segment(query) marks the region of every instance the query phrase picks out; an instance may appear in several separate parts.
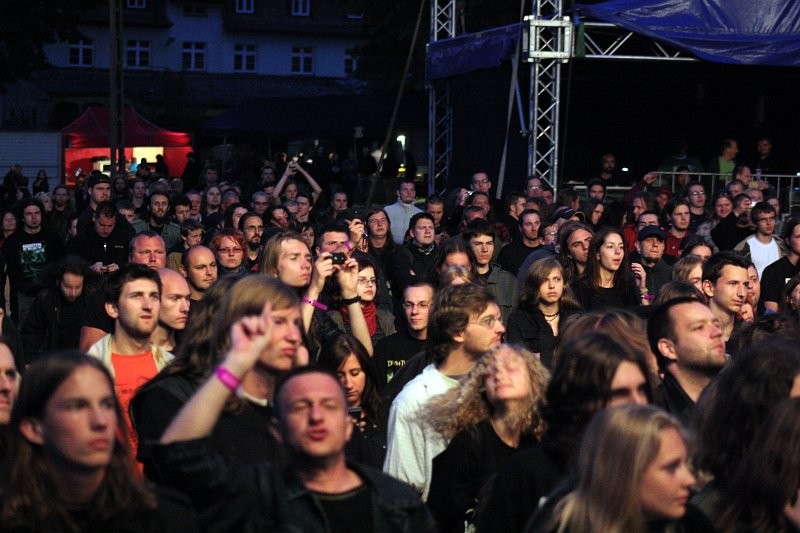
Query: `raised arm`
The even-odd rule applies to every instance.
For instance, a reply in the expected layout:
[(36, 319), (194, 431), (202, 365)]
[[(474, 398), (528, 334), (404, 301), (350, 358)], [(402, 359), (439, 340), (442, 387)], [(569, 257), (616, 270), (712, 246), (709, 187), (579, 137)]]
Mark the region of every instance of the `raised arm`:
[(280, 179), (276, 185), (272, 193), (272, 197), (278, 203), (280, 203), (280, 196), (286, 184), (286, 183), (293, 173), (291, 170), (293, 163), (294, 162), (290, 162), (287, 166), (282, 175)]
[(164, 444), (206, 437), (212, 432), (226, 402), (235, 389), (236, 380), (240, 383), (245, 374), (253, 367), (263, 349), (268, 345), (272, 326), (271, 303), (267, 302), (261, 315), (241, 317), (230, 329), (231, 347), (214, 375), (194, 394), (166, 429), (159, 442)]
[(318, 257), (314, 263), (312, 270), (312, 275), (310, 283), (303, 300), (301, 308), (301, 313), (305, 331), (308, 332), (310, 327), (315, 307), (311, 302), (316, 302), (323, 290), (326, 281), (332, 274), (334, 270), (332, 262), (330, 259), (331, 255), (329, 252), (323, 252)]
[(312, 189), (312, 193), (314, 204), (318, 200), (322, 192), (322, 188), (320, 186), (309, 173), (305, 170), (298, 164), (294, 163), (294, 169), (301, 174), (305, 178), (309, 185)]

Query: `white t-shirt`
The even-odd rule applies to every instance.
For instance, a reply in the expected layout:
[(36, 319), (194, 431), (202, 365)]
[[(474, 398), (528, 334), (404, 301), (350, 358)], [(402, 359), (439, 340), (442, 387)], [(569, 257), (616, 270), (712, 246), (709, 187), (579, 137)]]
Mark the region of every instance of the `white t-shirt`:
[(760, 243), (754, 234), (747, 240), (750, 250), (750, 257), (757, 271), (759, 279), (761, 279), (763, 270), (770, 264), (780, 259), (780, 251), (777, 243), (774, 238), (767, 244)]

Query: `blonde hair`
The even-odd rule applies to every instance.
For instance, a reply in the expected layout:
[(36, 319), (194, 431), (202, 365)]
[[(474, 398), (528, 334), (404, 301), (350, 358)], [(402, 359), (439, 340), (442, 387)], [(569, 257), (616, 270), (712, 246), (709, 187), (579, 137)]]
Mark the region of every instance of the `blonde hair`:
[(260, 273), (273, 278), (279, 278), (278, 268), (282, 246), (283, 242), (296, 241), (303, 243), (307, 248), (308, 245), (300, 234), (292, 231), (284, 231), (273, 236), (265, 243), (264, 248), (259, 266)]
[(510, 414), (512, 423), (522, 434), (531, 433), (538, 439), (544, 431), (544, 423), (539, 411), (539, 405), (543, 399), (550, 375), (548, 371), (532, 353), (516, 345), (501, 344), (483, 355), (459, 385), (447, 392), (431, 399), (427, 407), (430, 422), (435, 430), (440, 432), (448, 441), (463, 430), (471, 428), (490, 417), (493, 407), (489, 402), (485, 392), (485, 380), (491, 375), (493, 359), (501, 352), (510, 352), (522, 360), (527, 368), (530, 385), (530, 393), (516, 410)]
[(620, 407), (603, 410), (595, 416), (585, 432), (578, 456), (578, 486), (557, 505), (551, 525), (547, 530), (613, 533), (640, 532), (645, 530), (645, 517), (641, 507), (639, 490), (644, 472), (658, 455), (664, 430), (675, 429), (685, 438), (680, 424), (676, 419), (655, 407), (638, 405), (626, 405)]

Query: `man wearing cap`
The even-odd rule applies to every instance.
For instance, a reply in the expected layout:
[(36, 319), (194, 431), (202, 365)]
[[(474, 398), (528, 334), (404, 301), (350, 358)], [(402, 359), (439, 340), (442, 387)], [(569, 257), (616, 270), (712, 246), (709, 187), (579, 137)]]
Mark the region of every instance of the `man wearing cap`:
[(646, 225), (637, 232), (636, 252), (631, 256), (631, 262), (640, 263), (647, 274), (646, 281), (648, 292), (654, 296), (658, 293), (661, 287), (670, 280), (672, 268), (663, 260), (665, 245), (665, 235), (662, 229), (656, 225)]
[(109, 177), (101, 173), (97, 172), (91, 174), (87, 180), (88, 200), (88, 206), (80, 215), (78, 219), (78, 230), (80, 234), (83, 231), (90, 231), (93, 222), (95, 210), (100, 203), (104, 201), (109, 201), (111, 197), (111, 185)]
[[(87, 181), (89, 206), (82, 212), (78, 218), (77, 224), (78, 234), (92, 232), (95, 220), (95, 212), (98, 205), (102, 202), (110, 200), (112, 192), (110, 180), (108, 176), (98, 172), (91, 174)], [(125, 233), (133, 234), (134, 232), (130, 224), (122, 213), (117, 212), (116, 217), (116, 225)]]

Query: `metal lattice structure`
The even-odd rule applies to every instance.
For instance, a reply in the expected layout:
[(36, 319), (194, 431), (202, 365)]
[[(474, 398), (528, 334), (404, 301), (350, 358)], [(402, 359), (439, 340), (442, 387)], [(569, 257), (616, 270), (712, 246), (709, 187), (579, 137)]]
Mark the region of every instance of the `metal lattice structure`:
[[(608, 23), (590, 22), (578, 24), (562, 15), (562, 0), (535, 0), (533, 15), (526, 17), (523, 25), (522, 58), (532, 64), (530, 78), (529, 125), (522, 129), (528, 132), (528, 174), (540, 177), (556, 188), (558, 179), (559, 159), (559, 124), (561, 77), (561, 65), (572, 58), (661, 61), (698, 61), (694, 57), (678, 49)], [(448, 179), (452, 150), (452, 110), (450, 106), (448, 81), (440, 80), (429, 86), (429, 193), (436, 179)], [(455, 36), (455, 0), (433, 0), (431, 4), (431, 42)]]
[(572, 49), (572, 26), (569, 20), (561, 17), (561, 0), (537, 0), (535, 14), (524, 19), (529, 24), (523, 28), (523, 57), (533, 63), (531, 70), (530, 89), (528, 162), (529, 176), (537, 176), (556, 188), (558, 173), (559, 122), (561, 75), (561, 65), (571, 57)]
[[(430, 82), (428, 89), (429, 96), (428, 129), (429, 140), (428, 145), (428, 196), (434, 192), (434, 184), (438, 181), (446, 184), (450, 169), (452, 150), (452, 109), (450, 104), (449, 85), (449, 80), (439, 80)], [(430, 42), (454, 37), (456, 33), (456, 7), (455, 0), (431, 0)]]

